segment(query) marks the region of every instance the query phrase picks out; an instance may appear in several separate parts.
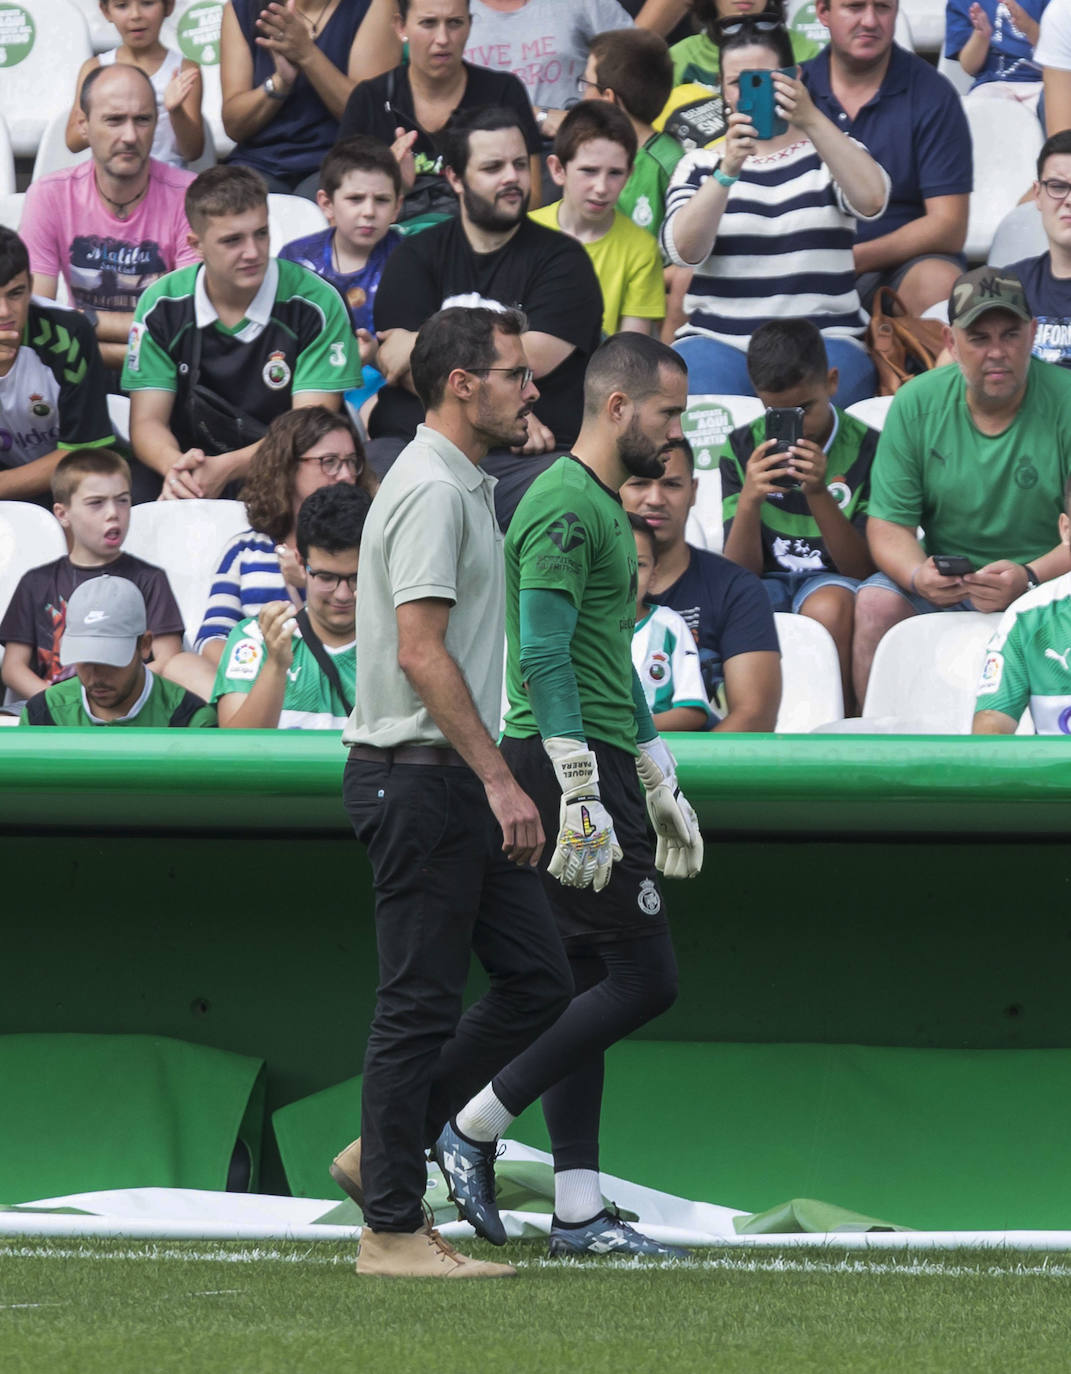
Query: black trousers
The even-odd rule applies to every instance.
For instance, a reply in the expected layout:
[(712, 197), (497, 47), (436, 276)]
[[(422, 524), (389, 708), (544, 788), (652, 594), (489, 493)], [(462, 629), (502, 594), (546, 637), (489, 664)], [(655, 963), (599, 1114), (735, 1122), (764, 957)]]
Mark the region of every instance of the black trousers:
[[(344, 801), (357, 837), (367, 849), (373, 872), (379, 972), (376, 1009), (366, 1050), (362, 1097), (362, 1175), (368, 1224), (374, 1231), (414, 1231), (421, 1225), (426, 1176), (424, 1150), (436, 1139), (444, 1123), (503, 1066), (551, 1024), (569, 1002), (573, 979), (537, 872), (512, 865), (501, 851), (502, 836), (479, 781), (468, 768), (373, 763), (351, 757), (345, 770)], [(489, 992), (462, 1014), (462, 999), (472, 952), (490, 976)]]

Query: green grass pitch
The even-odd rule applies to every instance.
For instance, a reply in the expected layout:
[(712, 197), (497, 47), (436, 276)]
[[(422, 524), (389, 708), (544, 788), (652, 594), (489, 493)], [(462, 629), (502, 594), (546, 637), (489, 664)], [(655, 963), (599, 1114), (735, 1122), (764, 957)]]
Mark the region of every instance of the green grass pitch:
[(669, 1264), (610, 1260), (547, 1261), (538, 1242), (517, 1242), (500, 1251), (476, 1241), (463, 1248), (475, 1255), (509, 1259), (521, 1267), (518, 1279), (493, 1282), (361, 1280), (353, 1272), (354, 1245), (6, 1239), (0, 1243), (0, 1368), (4, 1374), (346, 1374), (491, 1374), (723, 1374), (1065, 1374), (1071, 1367), (1071, 1255), (1020, 1254), (1002, 1249), (953, 1253), (846, 1252), (830, 1249), (702, 1250), (693, 1261)]

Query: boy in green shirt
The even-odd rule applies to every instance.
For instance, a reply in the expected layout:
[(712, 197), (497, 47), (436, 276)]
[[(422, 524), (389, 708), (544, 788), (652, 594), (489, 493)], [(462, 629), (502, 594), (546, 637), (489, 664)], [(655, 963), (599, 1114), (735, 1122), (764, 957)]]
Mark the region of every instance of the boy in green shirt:
[(147, 631), (145, 601), (137, 585), (123, 577), (104, 575), (79, 584), (67, 602), (66, 629), (59, 652), (62, 666), (75, 666), (76, 676), (52, 685), (29, 700), (19, 720), (20, 726), (52, 726), (85, 727), (99, 725), (154, 727), (215, 727), (215, 711), (192, 693), (152, 673), (143, 662), (151, 653), (152, 633)]
[(754, 332), (747, 351), (748, 375), (765, 408), (801, 408), (803, 439), (786, 452), (776, 450), (777, 441), (765, 439), (765, 416), (734, 430), (723, 448), (720, 464), (726, 557), (760, 576), (775, 611), (799, 613), (814, 619), (829, 631), (837, 648), (846, 705), (851, 701), (851, 665), (855, 594), (862, 580), (875, 571), (865, 537), (871, 471), (879, 435), (860, 421), (832, 405), (839, 372), (830, 368), (821, 332), (808, 319), (768, 321)]

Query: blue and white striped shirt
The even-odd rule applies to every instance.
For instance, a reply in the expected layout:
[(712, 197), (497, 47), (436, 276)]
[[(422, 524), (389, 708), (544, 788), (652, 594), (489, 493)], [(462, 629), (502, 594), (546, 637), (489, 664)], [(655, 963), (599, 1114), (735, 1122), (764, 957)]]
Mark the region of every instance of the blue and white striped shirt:
[(747, 158), (737, 183), (730, 188), (711, 255), (699, 265), (686, 263), (675, 246), (674, 218), (721, 162), (722, 148), (694, 151), (680, 160), (671, 179), (662, 234), (663, 249), (674, 264), (695, 269), (684, 304), (688, 319), (677, 336), (707, 336), (743, 350), (756, 327), (774, 318), (808, 317), (828, 337), (859, 338), (867, 325), (856, 288), (852, 249), (858, 212), (851, 206), (810, 140), (803, 139), (776, 152)]
[(199, 652), (206, 641), (215, 638), (225, 638), (244, 617), (256, 617), (267, 603), (290, 599), (290, 591), (283, 577), (274, 543), (268, 535), (250, 529), (238, 534), (227, 544), (212, 582), (208, 603), (195, 645)]

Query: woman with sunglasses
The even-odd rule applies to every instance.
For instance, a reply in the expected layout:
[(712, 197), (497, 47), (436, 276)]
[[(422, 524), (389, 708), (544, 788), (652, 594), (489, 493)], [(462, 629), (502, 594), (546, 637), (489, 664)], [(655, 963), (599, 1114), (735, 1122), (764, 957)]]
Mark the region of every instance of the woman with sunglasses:
[[(786, 25), (783, 0), (692, 0), (691, 15), (701, 31), (677, 42), (670, 49), (675, 85), (695, 82), (716, 90), (720, 85), (720, 68), (719, 45), (747, 28), (762, 33)], [(797, 64), (817, 55), (823, 46), (795, 30), (789, 30), (794, 60)]]
[[(722, 92), (729, 114), (726, 138), (715, 147), (686, 154), (672, 175), (662, 233), (663, 250), (676, 266), (694, 270), (684, 303), (686, 318), (674, 345), (689, 364), (689, 393), (754, 394), (746, 368), (746, 349), (753, 329), (773, 318), (808, 318), (822, 331), (831, 365), (841, 373), (836, 403), (842, 407), (873, 394), (877, 378), (862, 341), (866, 322), (855, 286), (852, 250), (856, 218), (873, 219), (885, 211), (890, 178), (861, 144), (841, 132), (815, 105), (798, 76), (787, 31), (782, 26), (764, 32), (743, 30), (727, 38), (721, 49)], [(741, 80), (758, 71), (771, 71), (776, 114), (788, 123), (785, 131), (761, 140), (750, 116), (739, 109)]]
[(216, 669), (229, 633), (243, 618), (256, 616), (267, 603), (289, 599), (297, 610), (304, 605), (305, 574), (296, 545), (296, 515), (306, 497), (319, 488), (341, 482), (359, 484), (373, 496), (379, 483), (368, 464), (357, 432), (346, 414), (315, 405), (290, 411), (274, 419), (252, 458), (241, 495), (251, 525), (227, 543), (211, 583), (210, 597), (195, 645), (197, 652), (177, 654), (169, 663), (174, 680), (208, 700), (211, 695)]

